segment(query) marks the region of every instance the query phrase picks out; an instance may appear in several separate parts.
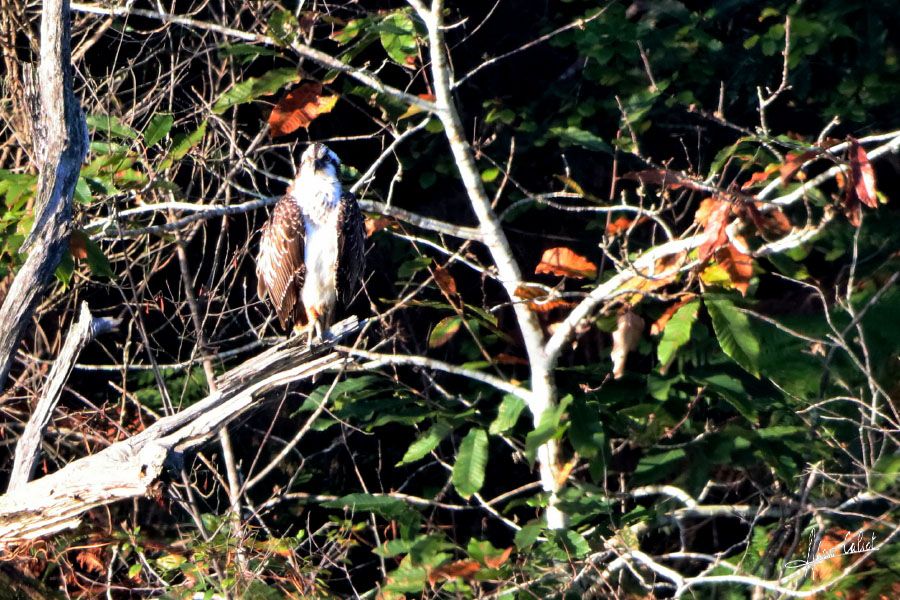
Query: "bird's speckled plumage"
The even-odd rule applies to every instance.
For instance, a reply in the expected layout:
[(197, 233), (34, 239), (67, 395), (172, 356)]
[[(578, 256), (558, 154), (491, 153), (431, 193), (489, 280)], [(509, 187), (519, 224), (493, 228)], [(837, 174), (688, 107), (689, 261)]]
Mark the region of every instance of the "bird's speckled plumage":
[(263, 231), (257, 263), (258, 291), (260, 298), (268, 296), (283, 327), (309, 327), (309, 336), (320, 335), (332, 324), (337, 303), (350, 303), (357, 290), (363, 272), (365, 236), (363, 218), (355, 198), (344, 194), (337, 176), (339, 158), (323, 144), (312, 144), (303, 154), (298, 175), (287, 195), (280, 199)]

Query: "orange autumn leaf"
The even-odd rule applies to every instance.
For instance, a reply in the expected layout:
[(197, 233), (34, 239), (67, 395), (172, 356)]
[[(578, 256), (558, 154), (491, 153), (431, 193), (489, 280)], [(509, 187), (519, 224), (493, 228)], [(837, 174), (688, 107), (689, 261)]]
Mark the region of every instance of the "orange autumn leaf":
[(768, 165), (763, 171), (753, 173), (748, 181), (741, 186), (741, 190), (745, 190), (763, 183), (768, 180), (769, 176), (775, 171), (779, 169), (779, 164)]
[(815, 157), (818, 153), (814, 151), (807, 151), (802, 153), (796, 153), (790, 152), (786, 155), (787, 160), (779, 169), (781, 183), (785, 184), (795, 177), (802, 180), (800, 170), (806, 162)]
[(503, 565), (509, 558), (511, 554), (513, 547), (509, 546), (500, 554), (496, 556), (484, 556), (484, 562), (487, 567), (496, 569)]
[(273, 109), (268, 121), (272, 138), (287, 135), (301, 127), (308, 128), (312, 121), (321, 115), (329, 112), (334, 108), (339, 96), (322, 96), (323, 86), (316, 81), (302, 84), (282, 97)]
[[(753, 262), (750, 256), (741, 252), (734, 244), (729, 243), (725, 246), (716, 252), (716, 258), (719, 264), (728, 274), (734, 289), (738, 290), (744, 296), (746, 296), (753, 271)], [(736, 238), (742, 242), (744, 241), (740, 238)]]
[(594, 278), (598, 274), (596, 265), (584, 257), (565, 247), (555, 247), (545, 251), (540, 262), (535, 269), (535, 274), (548, 274), (576, 278)]
[(648, 217), (643, 216), (638, 219), (636, 224), (632, 218), (624, 216), (620, 216), (612, 221), (606, 226), (605, 231), (606, 235), (611, 236), (627, 230), (633, 225), (631, 224), (639, 225), (647, 221)]
[(90, 549), (82, 550), (76, 554), (76, 560), (81, 567), (86, 571), (96, 573), (104, 573), (106, 569), (105, 565), (97, 555), (98, 550), (95, 547)]
[(460, 560), (444, 565), (442, 565), (432, 570), (428, 575), (428, 581), (432, 585), (442, 580), (465, 579), (470, 579), (480, 570), (481, 566), (477, 561), (467, 560)]
[(528, 300), (527, 305), (530, 310), (539, 313), (547, 313), (557, 308), (572, 308), (576, 304), (559, 298), (551, 298), (544, 289), (533, 285), (519, 285), (513, 294), (520, 299)]
[(389, 217), (381, 216), (375, 217), (365, 216), (365, 225), (366, 237), (370, 237), (375, 233), (393, 224), (394, 220)]
[(719, 248), (728, 242), (726, 230), (731, 212), (731, 206), (729, 202), (716, 198), (707, 198), (702, 202), (695, 215), (695, 221), (704, 228), (706, 238), (698, 250), (700, 262), (706, 261)]
[(851, 168), (855, 186), (855, 191), (856, 195), (861, 202), (870, 208), (877, 208), (878, 204), (874, 170), (863, 147), (855, 140), (851, 141)]

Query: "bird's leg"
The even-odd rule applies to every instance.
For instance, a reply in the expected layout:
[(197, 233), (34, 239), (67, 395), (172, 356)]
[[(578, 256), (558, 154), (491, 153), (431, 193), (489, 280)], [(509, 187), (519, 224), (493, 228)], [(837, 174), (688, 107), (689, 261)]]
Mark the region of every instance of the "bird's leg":
[(321, 339), (322, 335), (322, 316), (318, 310), (314, 307), (307, 308), (308, 324), (307, 337), (308, 347), (311, 347), (313, 342), (316, 338)]

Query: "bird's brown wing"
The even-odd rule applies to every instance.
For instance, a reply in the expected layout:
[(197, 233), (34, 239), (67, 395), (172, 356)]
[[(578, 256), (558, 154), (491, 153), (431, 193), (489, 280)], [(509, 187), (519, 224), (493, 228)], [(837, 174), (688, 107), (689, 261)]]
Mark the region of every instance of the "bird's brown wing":
[(263, 230), (257, 262), (258, 292), (260, 299), (268, 296), (275, 309), (282, 327), (286, 329), (292, 324), (307, 325), (307, 316), (300, 297), (305, 275), (304, 252), (304, 244), (305, 230), (301, 213), (295, 202), (286, 197), (277, 202), (272, 215)]
[(345, 194), (341, 199), (338, 223), (338, 255), (335, 281), (338, 297), (341, 303), (346, 305), (351, 302), (359, 287), (365, 264), (365, 227), (363, 217), (355, 197), (350, 194)]

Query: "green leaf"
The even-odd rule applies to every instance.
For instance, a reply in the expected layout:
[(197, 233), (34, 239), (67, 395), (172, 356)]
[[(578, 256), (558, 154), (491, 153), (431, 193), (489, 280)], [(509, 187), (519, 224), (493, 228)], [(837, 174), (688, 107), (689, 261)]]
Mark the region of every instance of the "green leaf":
[(234, 106), (250, 102), (262, 96), (273, 94), (284, 87), (289, 83), (299, 81), (301, 76), (298, 70), (293, 67), (273, 69), (261, 77), (251, 77), (235, 85), (227, 92), (218, 98), (212, 108), (214, 114), (220, 114)]
[(554, 127), (548, 131), (566, 145), (576, 145), (592, 151), (597, 151), (612, 154), (613, 150), (603, 139), (590, 132), (574, 127)]
[(86, 237), (86, 248), (87, 254), (86, 261), (93, 275), (113, 279), (115, 276), (108, 259), (103, 252), (99, 245), (88, 237)]
[(135, 130), (121, 122), (117, 117), (106, 115), (95, 115), (86, 116), (87, 124), (90, 130), (96, 133), (104, 133), (110, 137), (117, 137), (132, 140), (137, 138), (138, 134)]
[(525, 550), (531, 547), (537, 540), (544, 528), (544, 524), (539, 521), (535, 521), (524, 526), (515, 534), (514, 543), (519, 550)]
[(207, 126), (207, 121), (203, 121), (199, 127), (194, 131), (190, 133), (180, 135), (175, 138), (173, 147), (168, 157), (161, 163), (160, 168), (163, 169), (170, 167), (175, 162), (180, 160), (194, 147), (201, 142), (205, 134)]
[(440, 443), (453, 429), (453, 425), (446, 421), (440, 421), (435, 423), (420, 437), (411, 444), (397, 466), (411, 463), (419, 460), (436, 448)]
[(498, 409), (497, 416), (491, 423), (489, 427), (489, 432), (493, 435), (504, 433), (514, 427), (526, 405), (524, 401), (519, 397), (508, 393), (504, 397)]
[(418, 54), (415, 26), (411, 18), (406, 12), (398, 11), (387, 16), (379, 25), (379, 32), (381, 44), (392, 60), (404, 67), (411, 67)]
[(249, 44), (239, 43), (240, 44), (226, 45), (219, 47), (220, 56), (231, 56), (236, 58), (244, 65), (248, 64), (260, 56), (279, 56), (278, 52), (272, 49), (267, 47)]
[(739, 311), (731, 301), (723, 297), (705, 297), (704, 302), (711, 319), (716, 336), (723, 351), (739, 365), (754, 376), (759, 378), (758, 362), (760, 351), (759, 343), (752, 331), (748, 317)]
[(171, 114), (161, 113), (153, 116), (144, 130), (143, 135), (145, 143), (147, 147), (152, 147), (167, 136), (174, 123), (174, 119)]
[(56, 278), (62, 283), (64, 287), (68, 287), (69, 284), (74, 273), (75, 265), (74, 260), (70, 252), (65, 251), (55, 271)]
[(133, 579), (139, 575), (142, 569), (142, 563), (136, 563), (129, 568), (128, 573), (128, 577)]
[(281, 10), (274, 13), (268, 22), (268, 29), (269, 33), (277, 42), (283, 46), (289, 46), (296, 38), (300, 28), (299, 22), (296, 17), (292, 12), (285, 10)]
[(452, 472), (452, 482), (460, 496), (467, 499), (480, 490), (483, 484), (488, 457), (488, 435), (483, 429), (475, 428), (468, 433), (460, 445), (457, 459)]
[(571, 394), (564, 397), (555, 408), (545, 411), (538, 426), (526, 436), (526, 454), (533, 463), (538, 448), (552, 438), (561, 436), (564, 432), (564, 428), (560, 428), (560, 421), (566, 409), (573, 399)]
[(462, 320), (459, 316), (453, 315), (443, 319), (436, 324), (429, 337), (428, 344), (429, 348), (436, 348), (448, 343), (461, 327)]
[(660, 371), (665, 372), (675, 355), (678, 349), (689, 341), (693, 324), (696, 320), (700, 304), (698, 300), (693, 300), (680, 307), (672, 316), (666, 325), (657, 349), (657, 353), (660, 363)]
[(677, 468), (681, 465), (681, 461), (686, 457), (686, 453), (684, 449), (678, 448), (660, 454), (648, 455), (641, 459), (635, 470), (632, 482), (633, 485), (641, 485), (655, 482), (671, 474)]

